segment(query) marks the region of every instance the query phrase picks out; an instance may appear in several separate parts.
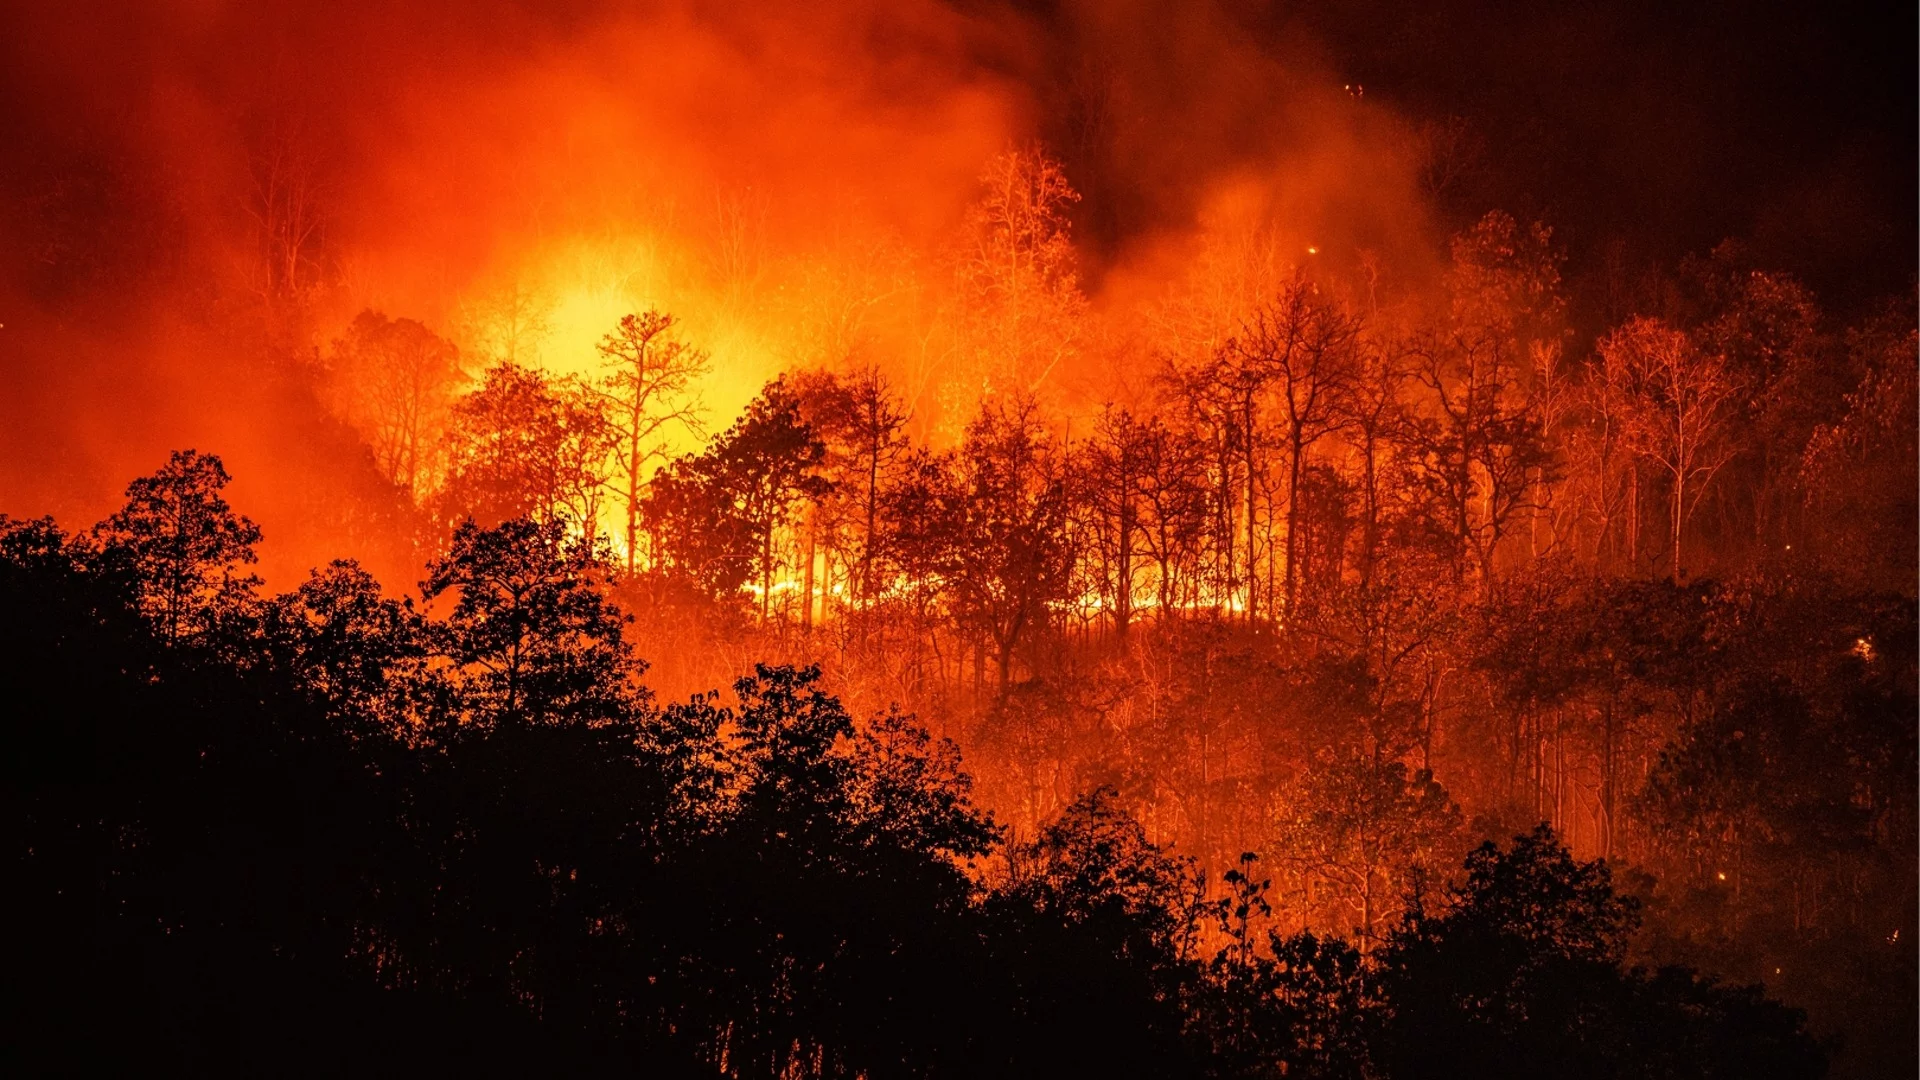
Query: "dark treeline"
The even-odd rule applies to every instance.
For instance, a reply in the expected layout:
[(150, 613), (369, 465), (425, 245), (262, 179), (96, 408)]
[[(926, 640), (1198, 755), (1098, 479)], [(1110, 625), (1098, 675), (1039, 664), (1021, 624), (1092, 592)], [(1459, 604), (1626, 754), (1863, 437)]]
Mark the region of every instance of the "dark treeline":
[[(130, 487), (125, 508), (89, 531), (68, 536), (49, 521), (0, 520), (0, 686), (16, 743), (8, 773), (17, 1005), (9, 1057), (19, 1071), (539, 1071), (751, 1076), (1820, 1076), (1827, 1056), (1796, 1011), (1676, 965), (1652, 970), (1629, 961), (1642, 904), (1617, 888), (1605, 863), (1575, 860), (1547, 826), (1472, 850), (1454, 872), (1412, 882), (1394, 916), (1355, 940), (1274, 929), (1263, 861), (1247, 854), (1209, 891), (1194, 863), (1158, 847), (1106, 788), (1079, 797), (1022, 841), (975, 807), (955, 750), (895, 711), (854, 718), (808, 668), (760, 666), (726, 698), (657, 703), (606, 584), (615, 561), (557, 523), (516, 517), (490, 528), (463, 523), (421, 586), (421, 603), (391, 599), (354, 563), (333, 563), (291, 593), (263, 597), (248, 570), (259, 531), (227, 504), (219, 459), (186, 451)], [(1697, 742), (1729, 723), (1778, 740), (1763, 714), (1793, 694), (1784, 686), (1688, 733)], [(1739, 802), (1691, 779), (1687, 746), (1671, 754), (1672, 797)], [(1856, 657), (1854, 696), (1893, 693)]]

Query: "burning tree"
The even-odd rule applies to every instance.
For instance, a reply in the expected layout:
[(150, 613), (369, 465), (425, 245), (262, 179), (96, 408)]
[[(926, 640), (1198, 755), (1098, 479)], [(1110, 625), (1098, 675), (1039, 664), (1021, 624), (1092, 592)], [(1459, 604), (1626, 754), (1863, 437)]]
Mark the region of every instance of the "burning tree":
[(1636, 435), (1634, 451), (1661, 472), (1668, 483), (1672, 579), (1678, 583), (1683, 572), (1682, 543), (1686, 524), (1717, 473), (1733, 454), (1729, 428), (1738, 382), (1721, 357), (1702, 351), (1690, 336), (1653, 318), (1637, 318), (1609, 335), (1599, 347), (1626, 371), (1629, 393), (1628, 406)]
[(1557, 478), (1557, 460), (1545, 433), (1544, 378), (1556, 365), (1564, 333), (1558, 257), (1545, 226), (1520, 227), (1509, 215), (1495, 211), (1453, 241), (1447, 284), (1451, 309), (1443, 327), (1424, 335), (1416, 349), (1415, 379), (1427, 389), (1427, 411), (1410, 429), (1421, 469), (1459, 551), (1455, 574), (1462, 576), (1470, 556), (1484, 591), (1491, 591), (1502, 541), (1529, 515), (1542, 509), (1541, 493)]
[(1638, 555), (1637, 501), (1639, 460), (1634, 451), (1637, 435), (1632, 407), (1634, 373), (1627, 366), (1622, 349), (1601, 349), (1588, 365), (1565, 441), (1571, 468), (1571, 485), (1581, 516), (1592, 531), (1590, 558), (1602, 568), (1619, 564), (1624, 546), (1629, 567)]
[(1846, 413), (1833, 423), (1817, 427), (1805, 447), (1800, 468), (1808, 506), (1824, 526), (1816, 540), (1833, 553), (1832, 563), (1850, 576), (1882, 581), (1890, 589), (1908, 584), (1916, 545), (1909, 525), (1917, 519), (1916, 445), (1920, 445), (1914, 408), (1917, 370), (1920, 366), (1920, 333), (1892, 319), (1878, 333), (1855, 334), (1854, 351), (1861, 353), (1866, 371), (1856, 389), (1845, 397)]
[(1101, 563), (1096, 585), (1110, 610), (1113, 625), (1119, 636), (1126, 637), (1132, 621), (1140, 563), (1146, 543), (1145, 496), (1155, 439), (1165, 435), (1156, 422), (1140, 422), (1129, 411), (1108, 405), (1097, 420), (1094, 433), (1080, 455), (1085, 495), (1080, 499), (1093, 519), (1094, 546)]
[(1416, 370), (1416, 378), (1429, 390), (1430, 414), (1417, 418), (1410, 431), (1418, 465), (1454, 546), (1456, 579), (1465, 577), (1469, 557), (1485, 593), (1493, 587), (1501, 544), (1528, 511), (1536, 508), (1535, 493), (1540, 477), (1554, 467), (1553, 451), (1545, 438), (1541, 416), (1519, 395), (1512, 370), (1498, 345), (1476, 336), (1449, 335), (1428, 342)]
[(369, 309), (356, 317), (344, 336), (334, 343), (331, 360), (336, 393), (368, 442), (381, 473), (397, 487), (418, 499), (430, 477), (429, 452), (445, 419), (462, 372), (459, 352), (453, 345), (413, 319), (393, 319)]
[[(1202, 590), (1216, 611), (1233, 609), (1241, 579), (1238, 559), (1240, 519), (1237, 507), (1254, 504), (1256, 472), (1245, 467), (1246, 458), (1257, 455), (1262, 443), (1242, 437), (1249, 426), (1248, 413), (1258, 408), (1257, 384), (1252, 373), (1221, 369), (1215, 365), (1221, 354), (1215, 353), (1196, 363), (1169, 362), (1160, 379), (1165, 392), (1180, 415), (1180, 430), (1189, 434), (1195, 458), (1204, 525), (1196, 547), (1196, 576), (1204, 579)], [(1246, 573), (1252, 580), (1254, 528), (1249, 524)], [(1243, 483), (1248, 494), (1241, 499)]]
[(707, 354), (680, 341), (675, 333), (676, 319), (651, 308), (642, 315), (624, 315), (613, 333), (606, 335), (597, 347), (609, 371), (595, 391), (606, 401), (617, 489), (625, 507), (625, 562), (630, 573), (634, 569), (646, 483), (645, 465), (664, 458), (667, 448), (666, 433), (675, 428), (699, 435), (699, 402), (692, 384), (710, 369)]
[(1283, 798), (1273, 845), (1299, 898), (1299, 912), (1325, 933), (1352, 933), (1364, 952), (1382, 940), (1383, 929), (1397, 920), (1404, 899), (1419, 876), (1451, 863), (1462, 824), (1459, 810), (1428, 770), (1411, 770), (1398, 761), (1377, 754), (1336, 752), (1318, 757)]
[(782, 554), (777, 543), (801, 501), (821, 499), (833, 489), (830, 481), (819, 473), (827, 448), (801, 416), (799, 400), (783, 380), (775, 380), (750, 404), (745, 414), (705, 452), (678, 460), (656, 478), (642, 506), (660, 571), (689, 578), (715, 599), (737, 593), (744, 583), (758, 578), (761, 618), (768, 618)]
[(909, 574), (937, 584), (957, 625), (974, 638), (979, 658), (993, 650), (999, 690), (1007, 689), (1016, 652), (1050, 621), (1052, 605), (1063, 597), (1074, 564), (1066, 538), (1069, 508), (1064, 466), (1029, 397), (1009, 402), (988, 402), (968, 428), (965, 441), (953, 456), (925, 456), (894, 496), (893, 511), (901, 530), (902, 561)]
[(1076, 352), (1085, 305), (1079, 287), (1067, 213), (1079, 199), (1061, 165), (1037, 146), (1005, 152), (994, 159), (980, 178), (981, 194), (974, 207), (967, 242), (959, 256), (962, 334), (974, 382), (963, 390), (970, 399), (981, 391), (1038, 393), (1059, 365)]
[(322, 279), (321, 251), (326, 232), (329, 189), (323, 161), (311, 129), (302, 123), (274, 124), (259, 134), (247, 165), (252, 184), (245, 208), (254, 221), (257, 252), (253, 286), (273, 316), (287, 316), (305, 305)]
[(1355, 552), (1355, 583), (1363, 592), (1373, 586), (1383, 560), (1392, 557), (1391, 533), (1408, 516), (1409, 490), (1414, 489), (1410, 445), (1413, 430), (1406, 391), (1411, 380), (1412, 344), (1403, 333), (1393, 330), (1364, 331), (1356, 337), (1354, 363), (1346, 391), (1337, 402), (1358, 501), (1359, 542)]
[(1197, 435), (1183, 428), (1168, 426), (1156, 418), (1146, 421), (1138, 443), (1142, 544), (1154, 564), (1158, 616), (1163, 621), (1171, 618), (1182, 605), (1197, 604), (1203, 571), (1200, 564), (1211, 516), (1207, 470), (1207, 447)]
[[(828, 549), (827, 569), (830, 576), (836, 556), (843, 564), (861, 604), (872, 604), (882, 588), (876, 576), (889, 542), (884, 502), (887, 490), (898, 480), (910, 449), (904, 430), (908, 418), (883, 373), (869, 366), (844, 375), (824, 371), (799, 373), (792, 381), (804, 418), (827, 447), (822, 470), (833, 484), (832, 496), (817, 503), (817, 511), (808, 526), (805, 584), (809, 623), (815, 588), (813, 580), (814, 547), (824, 536)], [(824, 591), (831, 595), (831, 580)]]
[(493, 364), (505, 363), (526, 366), (539, 362), (543, 344), (551, 332), (550, 317), (554, 306), (551, 296), (517, 279), (512, 279), (463, 304), (455, 319), (455, 336), (465, 352)]
[(469, 517), (488, 526), (523, 516), (542, 522), (565, 520), (589, 537), (595, 534), (609, 446), (609, 425), (601, 397), (573, 383), (557, 383), (537, 371), (503, 363), (487, 371), (480, 387), (454, 404), (445, 443), (450, 465), (439, 499), (442, 518), (450, 523)]
[[(1354, 374), (1354, 348), (1359, 329), (1358, 321), (1341, 310), (1304, 278), (1296, 277), (1272, 300), (1256, 309), (1227, 347), (1245, 384), (1245, 440), (1256, 438), (1254, 396), (1269, 388), (1284, 426), (1287, 454), (1284, 592), (1280, 598), (1284, 618), (1293, 619), (1297, 601), (1302, 523), (1302, 484), (1309, 449), (1343, 424), (1342, 401), (1350, 392)], [(1247, 503), (1250, 583), (1253, 576), (1254, 456), (1249, 444)]]

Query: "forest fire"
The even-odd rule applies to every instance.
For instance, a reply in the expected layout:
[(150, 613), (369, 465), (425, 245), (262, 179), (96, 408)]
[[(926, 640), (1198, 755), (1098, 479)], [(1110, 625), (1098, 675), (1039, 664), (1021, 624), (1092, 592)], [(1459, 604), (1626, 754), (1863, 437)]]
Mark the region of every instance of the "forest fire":
[(720, 1076), (1889, 1076), (1915, 1073), (1920, 520), (1913, 60), (1886, 27), (1821, 11), (1656, 13), (1623, 3), (1523, 16), (1415, 5), (869, 3), (774, 7), (487, 0), (473, 5), (117, 4), (0, 13), (0, 348), (0, 689), (15, 735), (11, 856), (33, 930), (17, 964), (38, 993), (10, 1050), (26, 1071), (342, 1072), (371, 1068)]

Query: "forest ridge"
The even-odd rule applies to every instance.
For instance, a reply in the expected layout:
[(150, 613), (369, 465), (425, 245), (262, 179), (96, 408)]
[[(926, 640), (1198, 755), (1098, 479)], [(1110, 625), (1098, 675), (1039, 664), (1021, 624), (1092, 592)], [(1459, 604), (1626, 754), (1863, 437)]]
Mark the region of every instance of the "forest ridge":
[[(539, 363), (545, 301), (513, 288), (455, 328), (369, 308), (321, 340), (319, 218), (297, 159), (259, 176), (256, 297), (233, 324), (338, 486), (292, 469), (265, 484), (353, 557), (420, 570), (415, 588), (336, 561), (276, 596), (254, 575), (263, 541), (212, 447), (177, 450), (93, 528), (0, 517), (0, 699), (15, 704), (14, 859), (37, 927), (20, 952), (36, 995), (17, 1043), (29, 1064), (327, 1073), (376, 1067), (757, 1076), (1784, 1076), (1912, 1074), (1915, 991), (1916, 329), (1911, 296), (1833, 316), (1805, 286), (1732, 243), (1579, 299), (1605, 325), (1578, 332), (1553, 230), (1499, 211), (1464, 222), (1424, 291), (1360, 253), (1339, 262), (1257, 226), (1210, 236), (1163, 297), (1094, 311), (1070, 231), (1079, 192), (1035, 143), (995, 155), (925, 294), (857, 273), (808, 295), (804, 351), (731, 417), (705, 408), (716, 362), (680, 314), (644, 306), (596, 326), (590, 366), (564, 375)], [(872, 331), (883, 296), (934, 296), (925, 326)], [(743, 246), (751, 207), (719, 201)], [(106, 1014), (125, 1038), (88, 1037)]]

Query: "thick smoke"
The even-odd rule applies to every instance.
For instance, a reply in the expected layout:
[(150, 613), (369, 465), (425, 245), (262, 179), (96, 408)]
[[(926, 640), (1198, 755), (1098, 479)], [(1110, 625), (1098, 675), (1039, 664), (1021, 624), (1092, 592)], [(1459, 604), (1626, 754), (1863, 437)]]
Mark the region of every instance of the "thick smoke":
[(222, 452), (237, 476), (235, 499), (267, 527), (269, 578), (380, 535), (380, 495), (364, 451), (304, 375), (362, 308), (421, 320), (477, 358), (506, 356), (559, 371), (590, 371), (594, 343), (622, 313), (654, 306), (673, 312), (715, 361), (705, 400), (720, 423), (778, 370), (804, 364), (877, 363), (932, 417), (935, 325), (953, 316), (951, 252), (987, 162), (1005, 149), (1043, 145), (1085, 196), (1071, 209), (1090, 328), (1055, 381), (1063, 404), (1084, 405), (1137, 383), (1164, 343), (1145, 328), (1200, 276), (1271, 274), (1296, 263), (1409, 290), (1429, 276), (1434, 240), (1414, 179), (1413, 144), (1391, 113), (1350, 91), (1303, 37), (1254, 39), (1223, 11), (1173, 3), (1065, 4), (1038, 13), (988, 4), (689, 5), (227, 3), (205, 1), (12, 11), (0, 50), (0, 112), (12, 118), (4, 161), (0, 267), (0, 506), (86, 522), (113, 506), (120, 485), (180, 445)]

